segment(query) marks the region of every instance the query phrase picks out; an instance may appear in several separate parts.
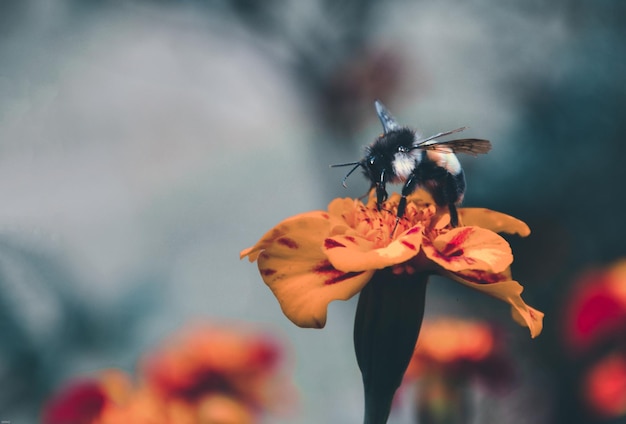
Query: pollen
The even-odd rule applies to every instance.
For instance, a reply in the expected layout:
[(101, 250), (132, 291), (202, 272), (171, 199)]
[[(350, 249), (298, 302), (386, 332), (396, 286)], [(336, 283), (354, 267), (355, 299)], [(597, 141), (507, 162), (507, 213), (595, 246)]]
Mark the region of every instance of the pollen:
[[(435, 214), (435, 206), (425, 203), (420, 205), (409, 201), (404, 216), (398, 220), (397, 215), (398, 198), (394, 197), (383, 203), (379, 211), (375, 203), (370, 201), (367, 205), (361, 205), (355, 210), (355, 214), (352, 221), (357, 234), (373, 242), (376, 248), (384, 247), (388, 245), (402, 234), (408, 231), (410, 232), (421, 231), (421, 228), (430, 226), (431, 219)], [(416, 246), (408, 246), (410, 249), (417, 250)]]

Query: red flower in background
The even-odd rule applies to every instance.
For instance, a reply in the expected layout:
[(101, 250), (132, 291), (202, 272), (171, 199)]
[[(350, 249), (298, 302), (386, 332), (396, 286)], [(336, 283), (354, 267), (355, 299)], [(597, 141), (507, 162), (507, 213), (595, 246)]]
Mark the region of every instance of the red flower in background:
[(580, 393), (588, 408), (594, 415), (604, 418), (612, 418), (626, 416), (626, 259), (606, 268), (584, 274), (575, 285), (565, 311), (565, 342), (572, 355), (578, 358), (594, 359), (582, 375)]
[(566, 342), (575, 353), (581, 353), (589, 349), (607, 339), (626, 336), (626, 261), (622, 261), (609, 268), (590, 272), (582, 276), (576, 284), (570, 296), (565, 316)]
[(117, 402), (123, 402), (130, 393), (130, 378), (120, 371), (108, 370), (93, 378), (73, 381), (63, 388), (45, 404), (42, 414), (42, 424), (93, 424), (106, 408)]
[(586, 400), (589, 407), (599, 416), (608, 418), (626, 415), (626, 356), (624, 352), (617, 352), (606, 356), (597, 362), (591, 367), (587, 371), (584, 377), (583, 390), (583, 396)]
[(88, 424), (93, 422), (100, 414), (108, 401), (106, 393), (97, 381), (86, 380), (73, 383), (65, 388), (52, 399), (48, 403), (44, 409), (42, 421), (45, 424)]

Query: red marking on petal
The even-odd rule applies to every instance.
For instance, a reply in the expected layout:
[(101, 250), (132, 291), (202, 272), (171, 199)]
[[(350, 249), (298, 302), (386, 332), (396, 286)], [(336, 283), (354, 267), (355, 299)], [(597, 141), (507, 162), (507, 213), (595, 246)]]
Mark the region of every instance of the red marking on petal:
[(325, 281), (325, 284), (328, 285), (334, 284), (357, 276), (363, 274), (364, 271), (360, 271), (356, 272), (352, 272), (342, 273), (339, 275), (333, 278), (331, 278)]
[(529, 312), (529, 316), (534, 320), (535, 319), (535, 315), (533, 311), (529, 309), (528, 312)]
[(457, 233), (444, 247), (441, 251), (442, 254), (446, 256), (459, 256), (463, 254), (463, 249), (460, 247), (464, 244), (473, 230), (469, 227)]
[(421, 231), (421, 228), (416, 226), (417, 227), (413, 227), (409, 230), (408, 230), (406, 234), (414, 234)]
[(285, 237), (280, 237), (282, 238), (277, 239), (277, 243), (281, 244), (289, 248), (290, 249), (297, 249), (298, 247), (298, 245), (293, 239)]
[(325, 261), (320, 262), (317, 266), (313, 268), (313, 272), (325, 275), (324, 285), (331, 285), (354, 277), (360, 275), (365, 271), (353, 272), (344, 272), (340, 271), (333, 267), (329, 261), (325, 260)]
[(330, 249), (340, 247), (346, 247), (345, 245), (333, 239), (332, 239), (329, 238), (324, 240), (324, 246), (326, 249)]
[(356, 239), (352, 236), (345, 236), (345, 238), (349, 241), (353, 243), (356, 243)]
[(270, 276), (276, 273), (277, 271), (277, 270), (267, 268), (269, 269), (266, 269), (260, 270), (260, 273), (264, 276)]
[(320, 273), (338, 272), (340, 271), (336, 270), (328, 260), (321, 261), (318, 265), (313, 268), (313, 272)]
[(416, 246), (413, 244), (405, 240), (402, 240), (401, 243), (407, 247), (412, 250), (416, 250)]
[(329, 214), (325, 213), (322, 213), (322, 217), (325, 219), (330, 219), (330, 218)]

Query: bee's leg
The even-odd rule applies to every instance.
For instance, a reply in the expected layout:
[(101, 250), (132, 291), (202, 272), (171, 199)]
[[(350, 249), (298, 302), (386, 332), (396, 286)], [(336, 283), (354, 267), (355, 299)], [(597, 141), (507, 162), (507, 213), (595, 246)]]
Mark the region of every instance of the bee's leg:
[(458, 219), (458, 213), (456, 205), (454, 203), (450, 203), (448, 206), (450, 215), (450, 225), (454, 228), (458, 227), (459, 222)]
[(384, 186), (380, 185), (381, 184), (376, 184), (375, 188), (376, 190), (376, 194), (377, 208), (380, 212), (382, 205), (382, 204), (387, 198), (387, 193)]
[(382, 173), (381, 171), (380, 182), (375, 183), (376, 190), (377, 204), (377, 208), (380, 212), (382, 204), (382, 203), (387, 200), (388, 196), (387, 192), (386, 191), (386, 185), (384, 177), (384, 169)]
[(448, 173), (445, 184), (445, 201), (448, 205), (450, 216), (450, 224), (453, 228), (458, 227), (459, 223), (457, 207), (456, 205), (460, 203), (463, 199), (466, 185), (464, 174), (462, 170), (456, 175)]
[(398, 204), (397, 213), (397, 218), (398, 220), (403, 217), (406, 209), (407, 200), (407, 196), (414, 192), (417, 185), (418, 178), (416, 174), (411, 174), (405, 183), (402, 189), (401, 194), (401, 198)]
[(398, 224), (400, 219), (403, 217), (406, 210), (407, 196), (411, 194), (415, 189), (417, 185), (418, 179), (417, 175), (414, 173), (409, 176), (403, 187), (401, 194), (401, 198), (398, 204), (396, 216), (396, 221), (393, 229), (391, 235), (393, 235)]

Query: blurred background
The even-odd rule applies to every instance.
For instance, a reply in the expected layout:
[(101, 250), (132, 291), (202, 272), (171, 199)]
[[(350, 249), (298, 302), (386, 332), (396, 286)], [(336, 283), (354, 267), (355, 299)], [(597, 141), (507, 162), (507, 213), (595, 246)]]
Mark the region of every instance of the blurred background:
[[(526, 239), (510, 238), (514, 253), (513, 276), (525, 286), (525, 302), (546, 313), (544, 332), (534, 341), (510, 319), (508, 306), (443, 279), (430, 282), (426, 316), (451, 315), (495, 321), (503, 328), (519, 369), (518, 384), (505, 394), (476, 393), (477, 423), (550, 423), (623, 422), (623, 417), (597, 415), (581, 401), (582, 371), (597, 351), (576, 358), (564, 340), (565, 311), (572, 287), (581, 274), (626, 257), (624, 203), (626, 111), (626, 4), (619, 1), (537, 0), (521, 2), (488, 0), (402, 1), (188, 0), (184, 1), (6, 0), (0, 3), (0, 344), (0, 419), (18, 423), (37, 422), (40, 405), (64, 380), (108, 366), (132, 371), (139, 355), (191, 320), (250, 322), (276, 334), (287, 345), (300, 400), (295, 414), (268, 422), (311, 423), (359, 423), (362, 418), (362, 388), (352, 346), (352, 326), (356, 300), (332, 303), (324, 330), (299, 329), (285, 318), (254, 264), (239, 260), (239, 251), (255, 243), (263, 233), (289, 215), (324, 208), (336, 196), (361, 196), (368, 186), (361, 174), (350, 177), (347, 191), (340, 185), (345, 169), (329, 170), (328, 165), (356, 160), (381, 131), (372, 100), (381, 99), (400, 121), (427, 135), (467, 125), (464, 136), (491, 139), (494, 150), (480, 158), (461, 157), (468, 181), (465, 205), (491, 208), (525, 220), (534, 232)], [(388, 422), (413, 423), (412, 406), (400, 401)], [(615, 332), (622, 348), (626, 336)]]

